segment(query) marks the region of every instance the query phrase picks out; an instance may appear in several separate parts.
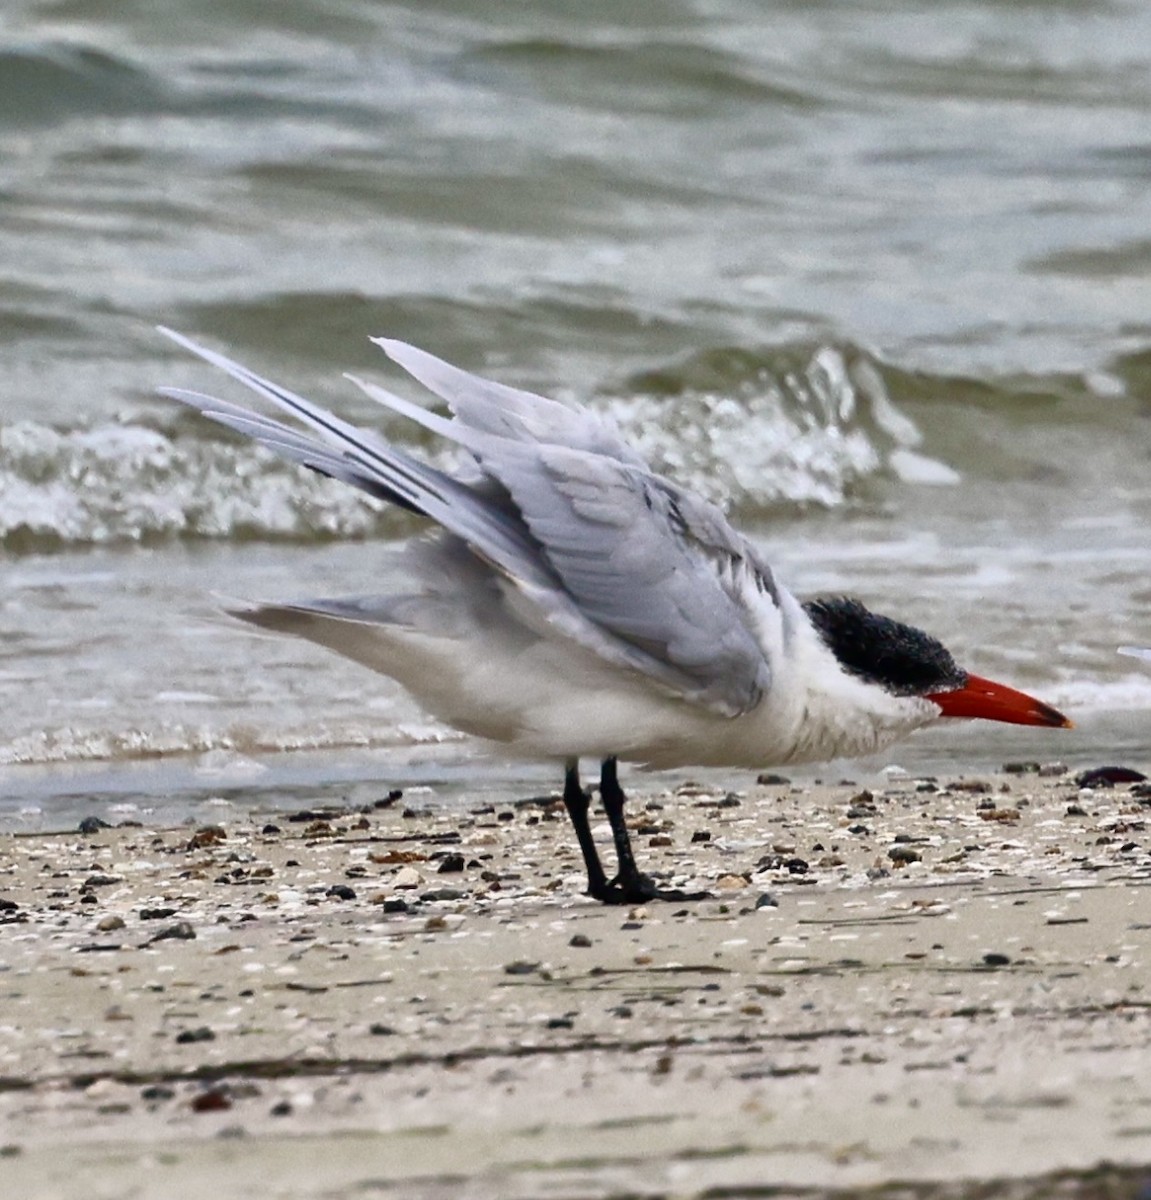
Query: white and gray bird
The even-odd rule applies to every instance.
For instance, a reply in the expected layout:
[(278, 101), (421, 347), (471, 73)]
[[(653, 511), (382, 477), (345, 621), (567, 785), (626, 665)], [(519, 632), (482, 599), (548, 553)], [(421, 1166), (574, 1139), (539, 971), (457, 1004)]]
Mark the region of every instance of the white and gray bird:
[[(869, 754), (942, 717), (971, 717), (1036, 726), (1069, 726), (1063, 714), (1025, 694), (965, 672), (936, 639), (841, 596), (800, 603), (780, 583), (753, 544), (732, 527), (721, 510), (652, 471), (606, 416), (479, 378), (401, 341), (374, 339), (388, 357), (448, 404), (452, 418), (441, 416), (370, 383), (352, 379), (371, 399), (466, 450), (470, 468), (452, 475), (169, 329), (166, 336), (224, 371), (299, 422), (291, 426), (226, 401), (176, 388), (162, 391), (214, 421), (252, 437), (283, 457), (428, 518), (435, 528), (404, 549), (415, 589), (367, 596), (252, 605), (232, 611), (253, 625), (307, 638), (398, 681), (432, 716), (457, 729), (500, 744), (518, 755), (554, 760), (566, 769), (564, 797), (587, 866), (589, 894), (608, 903), (684, 896), (661, 889), (635, 866), (625, 825), (617, 759), (652, 767), (719, 766), (751, 769)], [(614, 835), (619, 870), (609, 880), (594, 845), (577, 765), (584, 756), (601, 763), (600, 795)]]

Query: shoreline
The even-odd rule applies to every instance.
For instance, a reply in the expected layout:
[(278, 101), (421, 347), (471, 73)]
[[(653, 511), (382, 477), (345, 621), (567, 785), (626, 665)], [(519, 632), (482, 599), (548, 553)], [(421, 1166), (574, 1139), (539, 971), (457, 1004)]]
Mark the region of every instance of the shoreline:
[[(194, 1188), (254, 1197), (361, 1195), (366, 1185), (404, 1196), (612, 1196), (631, 1189), (672, 1196), (750, 1195), (768, 1179), (810, 1196), (912, 1181), (938, 1196), (961, 1180), (1044, 1178), (1110, 1164), (1151, 1165), (1151, 976), (1148, 972), (1151, 798), (1139, 784), (1080, 790), (1071, 775), (991, 774), (944, 780), (900, 779), (870, 790), (854, 785), (762, 784), (736, 794), (688, 784), (662, 793), (634, 779), (629, 814), (640, 867), (713, 893), (708, 901), (605, 908), (582, 896), (582, 866), (562, 804), (548, 797), (443, 810), (420, 807), (420, 795), (172, 830), (129, 825), (82, 834), (0, 834), (4, 1015), (0, 1022), (0, 1107), (5, 1173), (20, 1196), (203, 1195)], [(134, 1171), (155, 1180), (156, 1193), (116, 1191)]]

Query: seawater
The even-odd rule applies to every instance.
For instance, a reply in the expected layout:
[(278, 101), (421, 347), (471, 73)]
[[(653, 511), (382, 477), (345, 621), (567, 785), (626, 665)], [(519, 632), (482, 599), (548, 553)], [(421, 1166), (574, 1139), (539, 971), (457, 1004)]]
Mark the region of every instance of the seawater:
[(1151, 670), (1114, 648), (1151, 642), (1148, 530), (1151, 516), (1151, 9), (1139, 3), (780, 4), (733, 0), (528, 5), (291, 0), (280, 5), (22, 1), (0, 34), (0, 712), (4, 803), (47, 804), (85, 772), (156, 763), (161, 783), (224, 756), (263, 763), (289, 782), (302, 753), (370, 756), (373, 772), (412, 755), (433, 765), (474, 749), (424, 717), (389, 683), (304, 645), (254, 637), (219, 620), (213, 593), (273, 599), (379, 590), (393, 569), (393, 548), (417, 523), (228, 436), (154, 396), (159, 384), (236, 392), (153, 332), (160, 321), (212, 342), (269, 375), (443, 462), (443, 450), (370, 404), (339, 376), (348, 369), (413, 394), (366, 338), (400, 336), (479, 373), (608, 410), (657, 468), (725, 503), (797, 593), (846, 592), (939, 634), (972, 669), (1013, 681), (1072, 711), (1081, 728), (1070, 737), (952, 729), (924, 740), (925, 756), (1139, 757), (1151, 718)]

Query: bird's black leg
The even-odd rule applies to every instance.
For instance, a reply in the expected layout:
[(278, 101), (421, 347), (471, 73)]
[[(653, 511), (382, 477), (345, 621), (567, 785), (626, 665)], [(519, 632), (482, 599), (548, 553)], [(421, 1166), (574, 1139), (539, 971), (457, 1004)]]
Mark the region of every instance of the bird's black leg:
[(566, 766), (563, 800), (578, 839), (588, 876), (588, 894), (598, 899), (605, 900), (609, 889), (607, 879), (591, 834), (588, 818), (590, 800), (580, 784), (578, 762), (573, 759)]
[(626, 798), (618, 782), (616, 758), (608, 758), (601, 763), (600, 796), (612, 830), (619, 870), (613, 883), (621, 892), (637, 892), (635, 895), (621, 897), (621, 902), (640, 900), (648, 898), (637, 893), (645, 885), (654, 886), (649, 879), (639, 872), (634, 857), (623, 811)]
[(673, 889), (660, 889), (651, 878), (638, 870), (632, 850), (623, 811), (626, 798), (618, 782), (616, 758), (603, 760), (601, 767), (600, 794), (613, 834), (619, 869), (615, 878), (605, 886), (603, 894), (598, 894), (589, 888), (589, 893), (608, 903), (639, 903), (655, 899), (678, 900), (695, 900), (707, 898), (707, 892), (689, 893)]

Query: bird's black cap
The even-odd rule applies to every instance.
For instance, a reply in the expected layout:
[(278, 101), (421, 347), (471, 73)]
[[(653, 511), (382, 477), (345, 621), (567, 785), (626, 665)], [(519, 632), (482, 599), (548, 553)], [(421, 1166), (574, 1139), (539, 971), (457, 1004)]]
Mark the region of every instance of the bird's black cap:
[(804, 602), (803, 607), (825, 643), (845, 670), (898, 696), (920, 696), (962, 688), (969, 679), (944, 646), (935, 638), (919, 629), (870, 611), (858, 600), (848, 597), (831, 597)]

